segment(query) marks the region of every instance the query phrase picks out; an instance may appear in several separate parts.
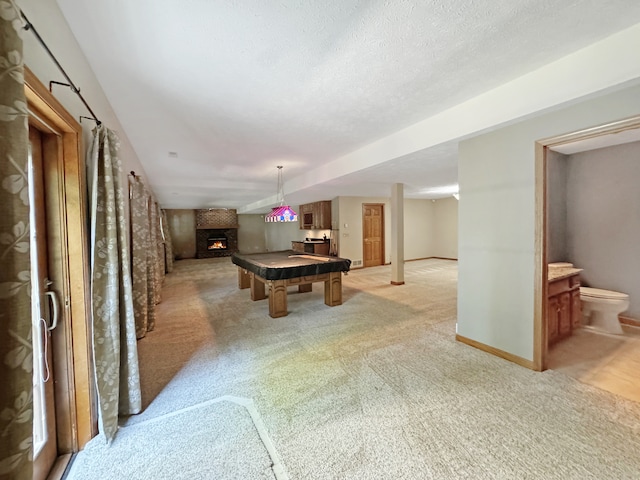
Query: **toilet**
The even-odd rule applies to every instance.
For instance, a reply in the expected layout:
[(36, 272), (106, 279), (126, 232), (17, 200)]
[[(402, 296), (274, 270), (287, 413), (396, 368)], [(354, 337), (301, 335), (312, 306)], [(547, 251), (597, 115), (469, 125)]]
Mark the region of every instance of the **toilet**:
[(580, 296), (585, 325), (604, 332), (614, 334), (624, 334), (618, 318), (619, 314), (627, 310), (630, 304), (628, 295), (623, 293), (612, 291), (588, 287), (580, 287)]

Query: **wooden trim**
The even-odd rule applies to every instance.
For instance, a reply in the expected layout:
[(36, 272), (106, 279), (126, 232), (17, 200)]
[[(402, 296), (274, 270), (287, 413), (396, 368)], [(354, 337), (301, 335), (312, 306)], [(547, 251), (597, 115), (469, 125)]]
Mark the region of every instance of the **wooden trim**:
[(578, 131), (542, 139), (537, 142), (546, 147), (551, 147), (586, 139), (605, 135), (619, 133), (626, 130), (631, 130), (640, 128), (640, 116), (634, 116), (628, 118), (594, 127), (583, 129)]
[(441, 257), (435, 256), (430, 256), (428, 257), (424, 257), (404, 260), (405, 263), (409, 262), (425, 260), (434, 259), (440, 259), (445, 260), (458, 261), (458, 259), (456, 258)]
[(234, 225), (202, 225), (196, 226), (196, 230), (221, 230), (234, 229), (238, 229), (240, 225), (236, 224), (232, 224)]
[(604, 135), (613, 134), (628, 130), (640, 128), (640, 116), (635, 116), (610, 123), (544, 139), (535, 142), (535, 263), (534, 296), (534, 361), (535, 369), (543, 370), (547, 368), (548, 342), (544, 319), (546, 318), (548, 281), (547, 280), (547, 223), (548, 211), (546, 194), (547, 188), (547, 153), (549, 148), (555, 146)]
[(546, 240), (547, 236), (546, 179), (546, 147), (540, 143), (536, 142), (535, 147), (535, 183), (534, 187), (535, 201), (535, 213), (534, 268), (534, 309), (533, 338), (533, 364), (535, 370), (542, 371), (546, 369), (546, 363), (548, 343), (546, 326), (547, 304), (547, 290), (548, 286), (547, 275), (547, 244)]
[(68, 453), (58, 457), (47, 478), (47, 480), (59, 480), (63, 479), (67, 469), (70, 465), (73, 454)]
[(97, 421), (95, 407), (90, 349), (91, 345), (89, 325), (90, 314), (89, 273), (89, 257), (86, 224), (87, 213), (85, 167), (82, 154), (82, 127), (52, 95), (33, 73), (25, 66), (25, 95), (27, 100), (31, 123), (43, 129), (43, 152), (47, 201), (48, 231), (53, 256), (50, 260), (50, 273), (60, 295), (62, 316), (58, 328), (53, 332), (56, 378), (56, 400), (58, 432), (58, 447), (60, 453), (78, 452), (97, 432)]
[(623, 324), (636, 327), (640, 327), (640, 320), (630, 317), (619, 315), (619, 320), (621, 324)]
[(390, 281), (390, 284), (396, 286), (403, 285), (406, 283), (403, 281), (399, 282), (395, 281)]
[(456, 333), (455, 339), (460, 342), (468, 345), (488, 353), (512, 362), (529, 369), (536, 370), (534, 362), (496, 348), (487, 345), (457, 334)]

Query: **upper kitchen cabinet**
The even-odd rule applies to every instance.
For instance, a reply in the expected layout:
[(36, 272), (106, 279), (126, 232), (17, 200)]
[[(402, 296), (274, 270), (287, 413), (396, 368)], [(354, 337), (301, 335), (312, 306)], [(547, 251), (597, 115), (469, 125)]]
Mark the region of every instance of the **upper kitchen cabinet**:
[(331, 201), (320, 201), (301, 205), (300, 206), (300, 215), (300, 229), (311, 229), (320, 230), (331, 229)]

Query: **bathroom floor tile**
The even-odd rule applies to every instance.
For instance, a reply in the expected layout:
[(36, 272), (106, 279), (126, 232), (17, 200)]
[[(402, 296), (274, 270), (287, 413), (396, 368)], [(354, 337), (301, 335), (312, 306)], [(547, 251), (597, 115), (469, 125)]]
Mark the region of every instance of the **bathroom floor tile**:
[(575, 331), (571, 337), (560, 342), (550, 348), (548, 358), (548, 367), (586, 383), (634, 401), (640, 402), (640, 329), (624, 325), (625, 335), (610, 335), (583, 328)]

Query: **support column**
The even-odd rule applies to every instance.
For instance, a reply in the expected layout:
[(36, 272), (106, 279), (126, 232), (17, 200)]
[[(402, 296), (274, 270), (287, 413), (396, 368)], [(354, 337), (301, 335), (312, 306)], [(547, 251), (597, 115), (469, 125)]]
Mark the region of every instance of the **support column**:
[(404, 279), (404, 192), (403, 183), (396, 183), (392, 185), (391, 200), (391, 266), (392, 272), (391, 285), (404, 285)]

